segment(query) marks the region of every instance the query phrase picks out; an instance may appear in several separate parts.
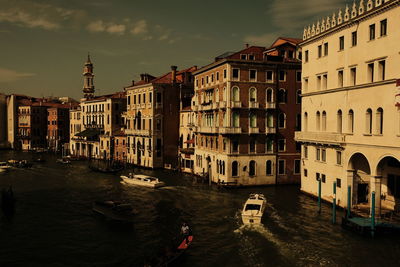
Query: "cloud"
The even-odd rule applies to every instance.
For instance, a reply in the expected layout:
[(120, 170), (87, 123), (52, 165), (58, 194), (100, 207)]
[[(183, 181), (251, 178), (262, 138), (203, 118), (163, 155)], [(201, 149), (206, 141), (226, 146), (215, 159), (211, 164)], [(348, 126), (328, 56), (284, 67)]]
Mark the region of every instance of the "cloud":
[(270, 18), (269, 31), (258, 35), (254, 34), (250, 34), (244, 37), (244, 41), (253, 44), (267, 46), (280, 36), (303, 38), (302, 37), (304, 27), (315, 22), (318, 18), (327, 17), (340, 9), (345, 7), (346, 0), (304, 0), (300, 1), (296, 0), (274, 0), (272, 4), (270, 4), (266, 13), (266, 17)]
[(14, 70), (7, 69), (3, 68), (0, 68), (0, 82), (13, 82), (19, 80), (23, 78), (35, 76), (37, 74), (33, 73), (20, 73)]
[(106, 23), (101, 20), (97, 20), (92, 22), (87, 25), (87, 30), (94, 33), (105, 32), (112, 34), (117, 34), (121, 35), (125, 33), (126, 27), (124, 24)]
[(140, 34), (146, 33), (148, 32), (148, 28), (146, 20), (139, 20), (139, 21), (135, 23), (134, 27), (132, 28), (131, 33), (135, 35)]
[(63, 27), (64, 22), (73, 22), (83, 17), (83, 11), (72, 9), (68, 9), (54, 6), (49, 4), (37, 3), (30, 1), (18, 1), (16, 4), (15, 1), (0, 1), (1, 8), (0, 13), (0, 22), (7, 22), (21, 27), (32, 28), (40, 28), (46, 30), (57, 30)]

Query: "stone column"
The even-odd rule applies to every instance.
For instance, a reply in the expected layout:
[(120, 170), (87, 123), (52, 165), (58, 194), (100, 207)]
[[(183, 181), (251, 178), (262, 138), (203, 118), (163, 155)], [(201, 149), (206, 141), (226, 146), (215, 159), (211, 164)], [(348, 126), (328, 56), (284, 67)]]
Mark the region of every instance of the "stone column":
[[(370, 193), (372, 194), (373, 190), (375, 193), (375, 211), (376, 217), (380, 217), (381, 215), (381, 186), (382, 176), (371, 176), (370, 184), (371, 188)], [(369, 202), (372, 203), (372, 201)]]

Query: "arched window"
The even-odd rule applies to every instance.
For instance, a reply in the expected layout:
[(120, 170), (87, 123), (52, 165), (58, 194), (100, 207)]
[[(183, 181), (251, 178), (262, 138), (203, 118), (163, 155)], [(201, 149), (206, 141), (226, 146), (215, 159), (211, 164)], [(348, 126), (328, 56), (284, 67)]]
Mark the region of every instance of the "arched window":
[(287, 101), (286, 90), (281, 88), (280, 90), (279, 88), (278, 95), (278, 102), (281, 103), (286, 103)]
[(266, 102), (269, 103), (273, 103), (273, 90), (270, 88), (269, 87), (266, 91)]
[(223, 101), (226, 101), (227, 97), (226, 96), (226, 87), (224, 87), (223, 90)]
[(232, 164), (232, 175), (233, 177), (237, 177), (238, 175), (238, 163), (237, 161), (233, 161)]
[(266, 175), (272, 175), (272, 162), (271, 160), (267, 160), (266, 163)]
[(137, 124), (137, 129), (140, 130), (141, 128), (142, 121), (141, 116), (141, 112), (139, 111), (136, 118), (137, 123), (136, 126)]
[(365, 127), (366, 125), (365, 132), (368, 134), (372, 134), (372, 111), (371, 109), (367, 109), (366, 114)]
[(322, 114), (322, 131), (326, 131), (326, 122), (327, 118), (325, 117), (327, 116), (325, 111), (323, 111)]
[(225, 175), (225, 161), (222, 161), (222, 175)]
[(306, 111), (304, 114), (304, 124), (303, 122), (304, 126), (304, 131), (306, 131), (307, 133), (308, 129), (308, 114)]
[(268, 128), (270, 128), (274, 127), (274, 121), (273, 114), (271, 113), (267, 113), (266, 117), (267, 119), (266, 123)]
[(354, 131), (354, 114), (353, 110), (349, 110), (348, 117), (348, 131), (349, 133), (353, 133)]
[(297, 104), (301, 104), (301, 90), (297, 90), (296, 93), (296, 102)]
[(250, 127), (253, 128), (257, 127), (257, 117), (255, 113), (250, 113)]
[(250, 160), (249, 167), (249, 176), (255, 176), (256, 174), (256, 163), (253, 159), (251, 162)]
[(316, 130), (318, 131), (322, 130), (320, 128), (320, 118), (321, 120), (320, 116), (321, 118), (320, 113), (318, 110), (316, 113)]
[(252, 87), (254, 88), (250, 88), (249, 94), (249, 98), (250, 102), (256, 102), (257, 98), (257, 93), (256, 88)]
[(278, 127), (281, 128), (285, 128), (286, 124), (286, 117), (285, 113), (280, 113), (278, 119)]
[(338, 110), (337, 115), (337, 131), (338, 133), (342, 133), (342, 111), (340, 110)]
[(219, 102), (220, 99), (219, 94), (219, 89), (217, 88), (215, 92), (215, 102)]
[(251, 138), (249, 143), (249, 147), (250, 153), (255, 153), (256, 151), (256, 142), (255, 138)]
[(182, 148), (183, 148), (183, 135), (181, 134), (179, 141), (179, 147)]
[(379, 134), (383, 134), (383, 110), (382, 108), (378, 108), (376, 112), (376, 133)]
[(233, 112), (232, 115), (232, 127), (239, 127), (240, 125), (240, 116), (238, 112)]
[(232, 96), (231, 100), (236, 102), (240, 101), (239, 90), (239, 88), (235, 86), (235, 87), (232, 88)]

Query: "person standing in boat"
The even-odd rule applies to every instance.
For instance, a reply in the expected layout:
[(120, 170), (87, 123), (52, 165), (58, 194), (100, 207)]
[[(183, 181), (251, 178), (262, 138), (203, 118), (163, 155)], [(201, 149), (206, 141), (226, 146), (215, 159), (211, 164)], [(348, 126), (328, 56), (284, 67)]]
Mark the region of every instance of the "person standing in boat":
[(190, 229), (186, 222), (183, 222), (183, 224), (181, 228), (181, 233), (184, 237), (186, 241), (186, 244), (190, 243), (189, 242)]

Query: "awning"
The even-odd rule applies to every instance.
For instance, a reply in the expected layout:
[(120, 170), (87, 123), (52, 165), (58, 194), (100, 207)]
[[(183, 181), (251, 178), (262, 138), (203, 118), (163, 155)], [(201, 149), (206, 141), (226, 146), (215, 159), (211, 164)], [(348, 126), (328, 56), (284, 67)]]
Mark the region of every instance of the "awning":
[(90, 128), (88, 129), (87, 129), (81, 132), (76, 134), (76, 136), (85, 137), (92, 137), (100, 135), (100, 130), (98, 129), (94, 129)]
[(183, 143), (187, 144), (194, 144), (195, 140), (193, 139), (189, 140), (188, 140)]

